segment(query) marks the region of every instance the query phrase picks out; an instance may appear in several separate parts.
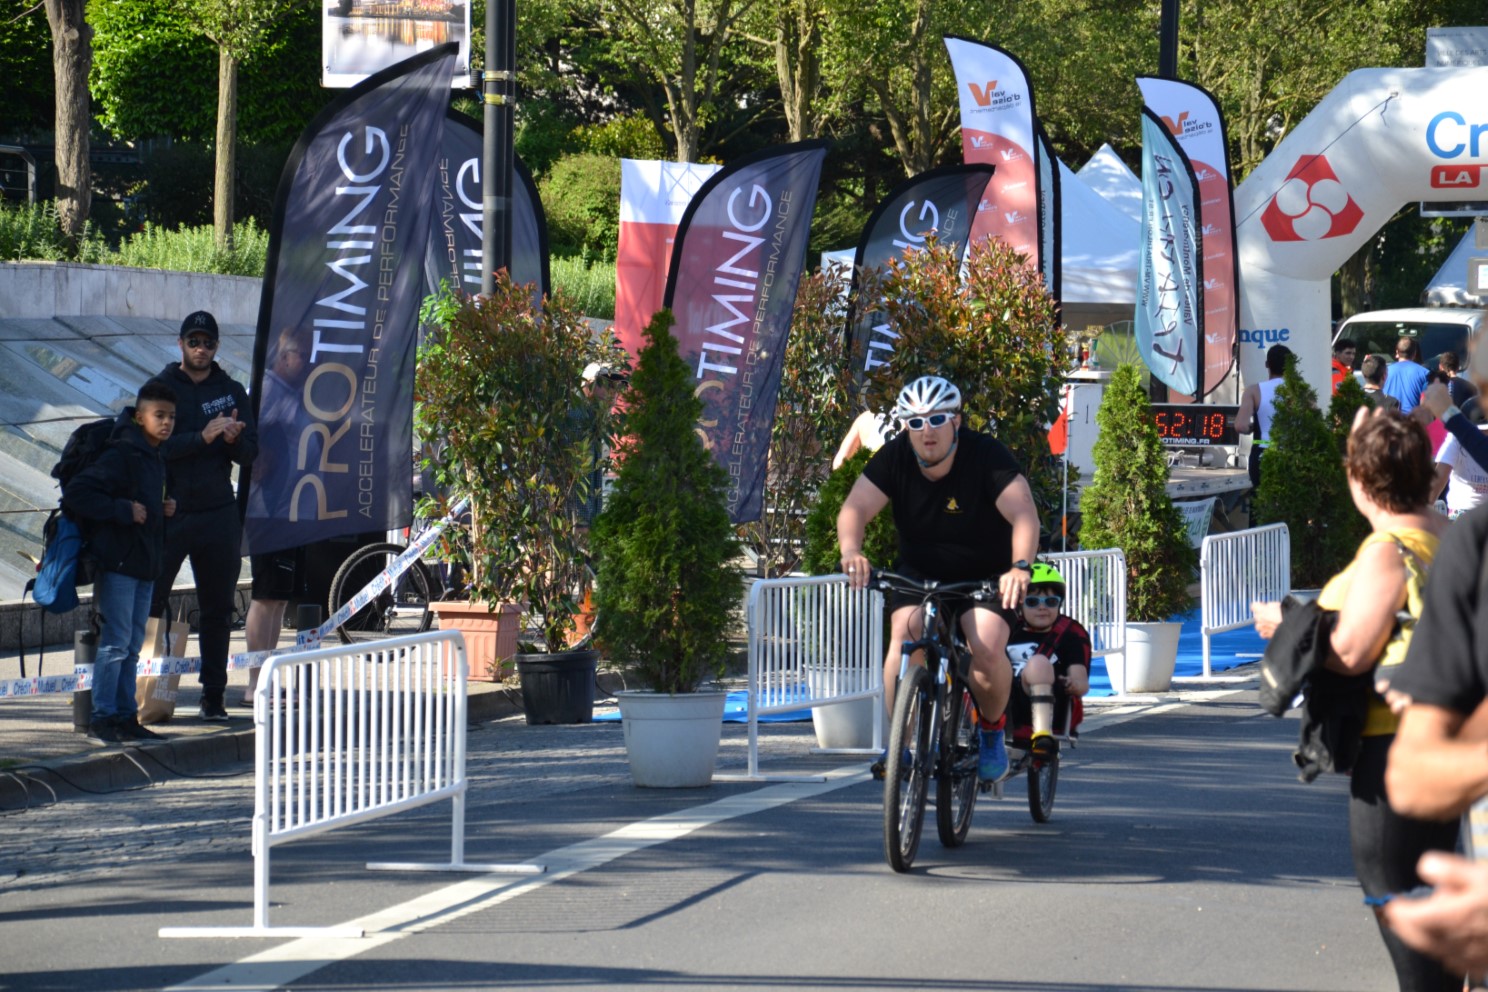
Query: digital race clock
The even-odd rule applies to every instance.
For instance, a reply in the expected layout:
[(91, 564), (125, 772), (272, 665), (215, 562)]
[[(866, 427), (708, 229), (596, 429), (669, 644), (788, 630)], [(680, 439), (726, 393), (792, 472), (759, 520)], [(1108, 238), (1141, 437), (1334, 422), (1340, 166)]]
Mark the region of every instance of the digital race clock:
[(1235, 425), (1238, 407), (1192, 404), (1153, 404), (1151, 410), (1163, 445), (1181, 446), (1237, 445), (1239, 440)]

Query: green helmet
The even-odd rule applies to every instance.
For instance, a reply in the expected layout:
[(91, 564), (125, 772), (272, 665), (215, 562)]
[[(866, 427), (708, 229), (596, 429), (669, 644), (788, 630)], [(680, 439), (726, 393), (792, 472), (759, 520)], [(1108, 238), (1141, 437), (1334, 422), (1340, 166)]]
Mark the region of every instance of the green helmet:
[(1057, 585), (1062, 591), (1066, 585), (1063, 575), (1052, 566), (1044, 562), (1035, 562), (1032, 567), (1030, 579), (1030, 586), (1038, 586)]

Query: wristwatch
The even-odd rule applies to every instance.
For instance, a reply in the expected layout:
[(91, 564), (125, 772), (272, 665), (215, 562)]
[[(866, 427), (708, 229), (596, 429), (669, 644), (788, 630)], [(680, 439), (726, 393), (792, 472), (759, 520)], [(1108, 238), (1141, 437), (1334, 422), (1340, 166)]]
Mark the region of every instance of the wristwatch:
[(1012, 563), (1012, 568), (1022, 570), (1031, 573), (1031, 564), (1026, 560), (1021, 559)]

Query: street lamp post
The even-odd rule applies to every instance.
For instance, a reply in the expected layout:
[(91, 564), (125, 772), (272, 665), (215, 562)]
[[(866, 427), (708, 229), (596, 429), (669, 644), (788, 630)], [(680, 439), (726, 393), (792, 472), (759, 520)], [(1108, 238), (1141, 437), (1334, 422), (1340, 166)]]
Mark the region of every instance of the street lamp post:
[(482, 176), (483, 207), (482, 238), (482, 295), (494, 293), (495, 272), (510, 267), (512, 234), (512, 180), (514, 167), (513, 120), (515, 89), (515, 0), (486, 0), (485, 50)]

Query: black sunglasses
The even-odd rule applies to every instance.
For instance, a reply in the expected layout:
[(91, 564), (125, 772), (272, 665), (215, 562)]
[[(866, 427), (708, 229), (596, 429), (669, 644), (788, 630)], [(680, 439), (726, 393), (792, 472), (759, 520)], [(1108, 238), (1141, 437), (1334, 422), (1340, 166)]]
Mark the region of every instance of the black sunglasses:
[(907, 418), (904, 422), (907, 429), (916, 432), (924, 430), (927, 425), (931, 428), (939, 428), (951, 420), (956, 414), (948, 412), (937, 412), (924, 417), (915, 416)]
[(199, 337), (191, 337), (186, 340), (185, 344), (188, 349), (202, 349), (213, 351), (217, 348), (218, 342), (212, 339)]
[(1025, 608), (1051, 607), (1056, 608), (1062, 604), (1063, 599), (1062, 595), (1052, 594), (1040, 596), (1038, 595), (1029, 595), (1025, 597), (1023, 604)]

